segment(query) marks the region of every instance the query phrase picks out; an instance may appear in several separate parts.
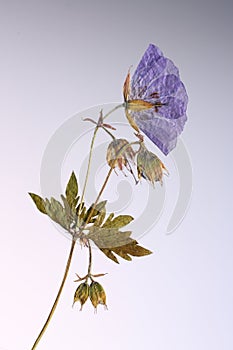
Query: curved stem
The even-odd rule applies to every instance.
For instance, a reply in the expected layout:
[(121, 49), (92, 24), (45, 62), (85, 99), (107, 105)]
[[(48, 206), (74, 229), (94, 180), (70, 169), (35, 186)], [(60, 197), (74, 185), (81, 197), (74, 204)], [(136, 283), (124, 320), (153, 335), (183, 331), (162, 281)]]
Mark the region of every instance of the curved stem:
[(118, 105), (108, 112), (103, 118), (103, 121), (105, 119), (111, 114), (118, 109), (125, 106), (125, 103), (121, 103), (123, 104)]
[(34, 344), (32, 348), (30, 349), (32, 350), (36, 349), (37, 346), (46, 330), (53, 315), (57, 306), (62, 291), (67, 277), (71, 262), (76, 240), (73, 239), (72, 242), (69, 255), (66, 266), (64, 274), (59, 290), (56, 298), (50, 312), (46, 321)]
[[(80, 203), (82, 203), (84, 198), (85, 193), (88, 179), (90, 171), (90, 168), (92, 156), (94, 143), (99, 126), (97, 125), (94, 131), (94, 132), (91, 143), (89, 156), (88, 163), (87, 171), (86, 173), (85, 180), (81, 197)], [(118, 105), (109, 111), (103, 118), (104, 119), (105, 119), (111, 114), (118, 109), (122, 107), (124, 107), (124, 103), (119, 105)], [(114, 137), (109, 131), (104, 128), (105, 132), (106, 131), (113, 139)], [(77, 213), (80, 214), (80, 213), (81, 212)]]
[[(97, 204), (106, 186), (110, 176), (113, 170), (113, 169), (111, 166), (107, 175), (99, 193), (96, 199), (94, 204), (93, 205), (89, 215), (86, 221), (86, 225), (85, 226), (89, 223), (89, 221), (91, 218)], [(120, 156), (126, 149), (132, 145), (139, 144), (141, 143), (139, 141), (135, 141), (123, 146), (118, 152), (116, 156), (116, 158)], [(83, 230), (85, 228), (84, 226)]]
[(107, 175), (103, 184), (99, 193), (93, 206), (93, 211), (100, 198), (106, 186), (110, 176), (113, 170), (113, 168), (110, 168), (110, 169)]
[(115, 140), (115, 137), (107, 128), (103, 127), (101, 128), (107, 133), (108, 133), (109, 136), (114, 140)]
[[(97, 133), (99, 127), (97, 125), (96, 128), (95, 128), (91, 143), (89, 155), (87, 171), (86, 173), (85, 180), (82, 193), (80, 203), (82, 203), (84, 198), (84, 196), (86, 189), (88, 179), (90, 171), (90, 168), (92, 156), (94, 143)], [(80, 214), (79, 212), (78, 215)], [(81, 206), (80, 207), (81, 209)]]
[(87, 276), (88, 275), (90, 278), (91, 276), (92, 261), (92, 250), (91, 245), (89, 239), (88, 242), (89, 256), (88, 272)]
[[(89, 223), (89, 221), (91, 218), (97, 204), (106, 186), (113, 169), (114, 168), (110, 168), (110, 169), (101, 188), (101, 189), (96, 199), (94, 205), (93, 203), (92, 209), (89, 214), (88, 218), (87, 218), (85, 226)], [(86, 227), (82, 228), (85, 229), (85, 228)]]

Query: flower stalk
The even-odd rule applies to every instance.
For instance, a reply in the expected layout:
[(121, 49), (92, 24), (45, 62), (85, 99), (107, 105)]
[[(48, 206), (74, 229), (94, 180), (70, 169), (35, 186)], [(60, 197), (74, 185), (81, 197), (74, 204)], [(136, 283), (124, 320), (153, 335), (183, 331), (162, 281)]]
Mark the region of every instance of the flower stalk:
[(48, 326), (50, 322), (58, 304), (64, 285), (67, 278), (71, 262), (73, 254), (76, 241), (73, 238), (72, 242), (68, 258), (66, 265), (65, 270), (62, 281), (55, 300), (50, 312), (45, 323), (40, 332), (38, 336), (31, 349), (31, 350), (35, 350), (40, 341)]

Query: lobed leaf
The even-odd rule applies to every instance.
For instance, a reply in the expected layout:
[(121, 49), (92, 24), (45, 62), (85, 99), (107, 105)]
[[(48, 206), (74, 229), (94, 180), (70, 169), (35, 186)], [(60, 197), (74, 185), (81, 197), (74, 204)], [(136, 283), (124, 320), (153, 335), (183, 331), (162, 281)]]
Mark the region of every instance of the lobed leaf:
[(114, 213), (111, 213), (108, 217), (105, 222), (105, 223), (100, 227), (105, 228), (111, 227), (112, 218), (114, 217)]
[(68, 231), (70, 226), (71, 220), (72, 219), (68, 216), (66, 211), (61, 204), (61, 203), (52, 197), (50, 201), (47, 199), (46, 198), (45, 204), (45, 208), (48, 215), (53, 221), (59, 224)]
[(103, 222), (106, 213), (104, 210), (97, 218), (93, 226), (89, 228), (89, 231), (87, 235), (87, 238), (92, 240), (101, 251), (110, 259), (117, 263), (118, 263), (117, 255), (128, 261), (132, 260), (131, 256), (144, 256), (153, 253), (147, 249), (142, 247), (138, 245), (137, 241), (131, 238), (131, 231), (126, 231), (122, 232), (119, 229), (128, 224), (133, 220), (133, 217), (129, 215), (120, 215), (115, 218), (113, 212), (109, 215), (105, 222)]
[(139, 245), (138, 245), (137, 241), (133, 240), (132, 241), (132, 242), (122, 246), (106, 249), (100, 249), (106, 256), (115, 262), (119, 263), (116, 257), (113, 253), (117, 254), (118, 255), (124, 259), (130, 261), (132, 260), (131, 256), (135, 256), (139, 257), (148, 255), (153, 253), (151, 251)]
[(42, 198), (38, 195), (33, 193), (29, 193), (30, 196), (34, 202), (38, 210), (43, 213), (47, 215), (47, 213), (45, 207), (45, 202), (43, 198)]
[(129, 224), (134, 218), (132, 216), (128, 215), (120, 215), (118, 216), (112, 220), (111, 224), (111, 228), (115, 227), (116, 228), (120, 228), (125, 226)]
[(70, 208), (74, 210), (77, 204), (78, 200), (77, 196), (78, 194), (78, 186), (77, 179), (74, 172), (73, 171), (70, 177), (70, 178), (66, 187), (66, 191), (65, 192), (67, 201), (70, 207)]
[(131, 231), (120, 232), (117, 228), (108, 228), (96, 227), (94, 224), (89, 230), (89, 232), (87, 236), (87, 238), (91, 239), (99, 248), (109, 248), (121, 246), (130, 243), (132, 239), (128, 237), (131, 235)]

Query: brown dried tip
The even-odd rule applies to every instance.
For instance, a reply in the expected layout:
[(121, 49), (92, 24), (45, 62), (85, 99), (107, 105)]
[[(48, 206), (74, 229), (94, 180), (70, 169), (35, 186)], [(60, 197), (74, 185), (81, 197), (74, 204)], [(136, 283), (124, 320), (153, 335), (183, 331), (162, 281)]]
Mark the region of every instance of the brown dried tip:
[(158, 180), (161, 184), (163, 183), (162, 178), (163, 178), (164, 170), (168, 175), (168, 172), (164, 165), (161, 161), (156, 155), (149, 151), (147, 149), (144, 144), (145, 143), (141, 143), (141, 145), (137, 155), (137, 167), (139, 180), (142, 177), (149, 181), (154, 185)]
[(131, 146), (130, 146), (128, 141), (124, 139), (114, 139), (108, 146), (106, 159), (108, 164), (111, 168), (113, 168), (118, 167), (122, 172), (124, 165), (127, 169), (128, 167), (129, 161), (135, 162), (134, 161), (135, 153)]
[(93, 281), (90, 286), (89, 293), (90, 299), (96, 311), (98, 305), (100, 304), (104, 305), (107, 310), (106, 300), (106, 296), (105, 292), (103, 288), (98, 282), (94, 281)]
[(125, 80), (123, 87), (123, 91), (124, 101), (127, 102), (129, 98), (130, 88), (130, 69), (129, 67), (128, 73)]
[(89, 296), (89, 285), (85, 282), (81, 284), (80, 284), (76, 290), (74, 297), (73, 306), (75, 303), (75, 302), (79, 301), (81, 305), (80, 311), (81, 311), (84, 304), (87, 300)]

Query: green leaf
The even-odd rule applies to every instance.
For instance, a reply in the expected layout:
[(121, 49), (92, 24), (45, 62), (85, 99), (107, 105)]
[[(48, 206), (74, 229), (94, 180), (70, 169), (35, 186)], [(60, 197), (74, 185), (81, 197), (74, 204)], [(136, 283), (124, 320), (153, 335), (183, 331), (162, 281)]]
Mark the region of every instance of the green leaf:
[(132, 216), (128, 215), (120, 215), (113, 219), (114, 215), (115, 214), (111, 213), (105, 222), (102, 226), (104, 228), (120, 228), (125, 226), (129, 224), (134, 218)]
[(77, 199), (78, 191), (78, 186), (77, 179), (74, 172), (73, 171), (70, 177), (70, 178), (66, 187), (66, 191), (65, 192), (67, 201), (71, 209), (75, 209), (76, 206), (78, 201)]
[[(129, 256), (135, 256), (139, 257), (148, 255), (153, 253), (151, 251), (145, 248), (140, 246), (135, 240), (132, 240), (131, 243), (117, 247), (115, 247), (108, 249), (100, 249), (106, 256), (116, 262), (116, 259), (118, 263), (118, 261), (116, 257), (113, 253), (114, 253), (126, 260), (130, 261), (133, 259)], [(112, 254), (115, 257), (113, 258), (112, 259)], [(109, 250), (111, 252), (111, 256), (109, 252)]]
[(100, 227), (102, 224), (105, 218), (106, 214), (106, 210), (104, 207), (101, 212), (99, 214), (94, 222), (94, 226)]
[(91, 239), (99, 248), (111, 248), (120, 246), (125, 245), (131, 242), (132, 238), (129, 238), (131, 234), (131, 231), (120, 232), (118, 229), (114, 228), (108, 228), (96, 227), (94, 224), (89, 230), (89, 234), (88, 232), (87, 238)]
[(108, 217), (105, 222), (102, 226), (102, 228), (106, 228), (111, 227), (112, 218), (114, 217), (114, 213), (111, 213)]
[(97, 204), (93, 210), (94, 203), (92, 204), (91, 205), (85, 214), (84, 218), (83, 216), (83, 220), (86, 224), (88, 219), (88, 223), (94, 223), (100, 215), (102, 216), (104, 211), (105, 212), (106, 212), (106, 208), (105, 208), (107, 201), (102, 201)]
[(66, 211), (61, 204), (61, 203), (52, 197), (50, 201), (47, 199), (46, 198), (45, 204), (45, 208), (48, 215), (53, 221), (59, 224), (64, 228), (67, 230), (69, 229), (71, 221), (71, 218), (68, 216)]
[(118, 259), (116, 257), (111, 251), (110, 249), (102, 248), (104, 249), (100, 249), (108, 258), (112, 260), (116, 263), (119, 263)]
[[(117, 263), (119, 262), (115, 254), (119, 255), (119, 256), (128, 261), (132, 260), (131, 256), (143, 256), (151, 254), (152, 252), (145, 248), (138, 245), (137, 241), (131, 238), (131, 231), (121, 231), (118, 229), (130, 223), (133, 219), (133, 217), (128, 215), (120, 215), (115, 218), (112, 212), (108, 217), (104, 223), (103, 222), (102, 213), (95, 222), (93, 226), (90, 227), (87, 236), (88, 239), (92, 240), (99, 249), (110, 259)], [(97, 220), (101, 217), (100, 221)]]
[[(114, 252), (124, 258), (125, 254), (126, 254), (138, 257), (148, 255), (153, 253), (149, 250), (145, 248), (140, 246), (136, 240), (132, 240), (132, 242), (123, 246), (121, 246), (114, 248), (113, 249)], [(130, 259), (131, 261), (131, 258)]]
[(103, 200), (105, 201), (102, 201), (98, 203), (97, 204), (95, 207), (95, 211), (99, 212), (98, 213), (102, 211), (104, 209), (105, 209), (107, 201), (108, 200)]
[(105, 208), (107, 201), (104, 201), (97, 203), (94, 209), (93, 208), (94, 204), (93, 202), (87, 211), (86, 216), (86, 221), (91, 213), (91, 218), (95, 217), (95, 216), (99, 215), (102, 210), (105, 209)]
[(132, 216), (128, 215), (120, 215), (118, 216), (112, 220), (111, 224), (111, 228), (115, 227), (116, 228), (120, 228), (125, 226), (129, 224), (134, 218)]
[(43, 198), (42, 198), (38, 195), (33, 193), (29, 193), (29, 194), (36, 205), (38, 210), (44, 214), (48, 215), (47, 214), (45, 207), (45, 202)]
[[(136, 257), (144, 256), (152, 254), (153, 253), (149, 250), (137, 244), (139, 243), (135, 240), (134, 240), (129, 244), (128, 244), (125, 246), (123, 248), (123, 251), (127, 251), (127, 253), (133, 256), (138, 256)], [(113, 250), (118, 254), (118, 250), (120, 251), (122, 248), (123, 247), (119, 247)]]

